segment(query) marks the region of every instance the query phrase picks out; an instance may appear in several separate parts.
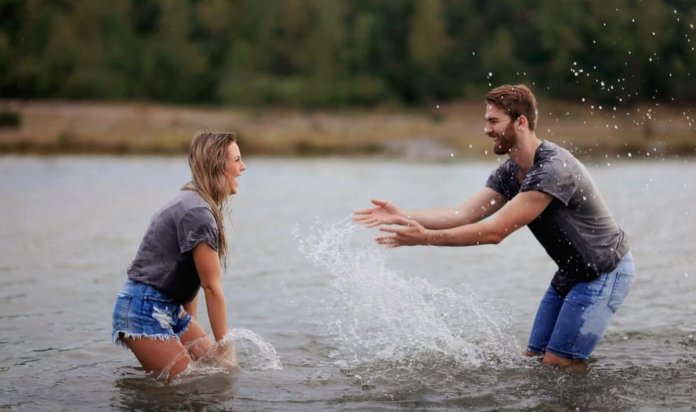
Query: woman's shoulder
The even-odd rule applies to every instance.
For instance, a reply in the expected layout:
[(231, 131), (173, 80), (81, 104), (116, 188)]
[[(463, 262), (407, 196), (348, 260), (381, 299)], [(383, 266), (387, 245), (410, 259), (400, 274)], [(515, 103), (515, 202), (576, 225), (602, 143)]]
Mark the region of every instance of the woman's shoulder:
[(175, 198), (178, 202), (186, 205), (192, 207), (204, 207), (209, 208), (209, 205), (197, 191), (193, 190), (182, 189)]
[(168, 202), (160, 209), (159, 214), (169, 215), (178, 218), (190, 213), (209, 213), (212, 217), (212, 211), (209, 205), (196, 191), (188, 190), (181, 190)]
[(177, 225), (215, 225), (215, 220), (213, 212), (209, 205), (197, 192), (189, 190), (183, 190), (170, 202), (170, 206), (168, 209), (168, 213)]

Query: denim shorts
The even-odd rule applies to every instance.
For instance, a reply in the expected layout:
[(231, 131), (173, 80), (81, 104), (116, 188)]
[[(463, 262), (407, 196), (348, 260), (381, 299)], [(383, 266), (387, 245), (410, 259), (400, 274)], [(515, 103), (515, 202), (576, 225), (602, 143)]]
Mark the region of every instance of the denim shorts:
[(128, 279), (117, 297), (112, 314), (112, 341), (117, 344), (124, 345), (123, 338), (145, 338), (165, 340), (178, 337), (186, 331), (192, 318), (183, 307), (150, 285)]
[(528, 351), (535, 353), (543, 353), (547, 351), (563, 358), (587, 360), (606, 330), (611, 319), (627, 295), (631, 287), (635, 271), (634, 262), (629, 251), (613, 271), (601, 274), (596, 280), (575, 285), (564, 299), (558, 296), (554, 288), (550, 286), (541, 301), (534, 322), (528, 344)]

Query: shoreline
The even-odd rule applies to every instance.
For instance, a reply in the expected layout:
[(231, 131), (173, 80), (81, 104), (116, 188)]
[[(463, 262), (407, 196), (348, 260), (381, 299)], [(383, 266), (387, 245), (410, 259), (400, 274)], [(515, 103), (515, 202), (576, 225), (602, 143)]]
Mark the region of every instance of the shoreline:
[[(249, 108), (182, 106), (140, 102), (132, 103), (53, 101), (0, 101), (0, 110), (18, 113), (22, 123), (18, 127), (0, 126), (0, 155), (16, 154), (56, 155), (79, 154), (141, 155), (185, 155), (192, 135), (204, 128), (233, 131), (238, 134), (241, 148), (247, 156), (282, 157), (305, 157), (332, 156), (445, 159), (450, 158), (487, 158), (491, 156), (489, 143), (483, 133), (482, 102), (467, 101), (436, 105), (432, 108), (398, 109), (388, 108), (304, 111), (280, 108), (253, 109)], [(538, 136), (565, 147), (581, 158), (631, 157), (646, 158), (661, 156), (696, 157), (696, 126), (691, 108), (661, 105), (609, 110), (594, 105), (540, 101)]]

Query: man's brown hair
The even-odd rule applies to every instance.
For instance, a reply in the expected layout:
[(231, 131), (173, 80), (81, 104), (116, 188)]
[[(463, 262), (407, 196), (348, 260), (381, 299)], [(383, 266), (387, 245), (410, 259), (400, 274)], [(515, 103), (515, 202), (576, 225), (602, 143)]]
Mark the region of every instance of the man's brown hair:
[(485, 102), (505, 111), (511, 117), (512, 121), (523, 115), (528, 119), (529, 130), (534, 131), (537, 121), (537, 104), (535, 96), (529, 88), (522, 83), (517, 85), (502, 85), (488, 92), (485, 96)]

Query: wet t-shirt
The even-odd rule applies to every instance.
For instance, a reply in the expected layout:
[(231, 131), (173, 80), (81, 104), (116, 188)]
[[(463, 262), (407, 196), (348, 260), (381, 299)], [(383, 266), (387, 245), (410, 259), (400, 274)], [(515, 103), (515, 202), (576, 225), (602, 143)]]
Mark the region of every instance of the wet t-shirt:
[(151, 285), (181, 304), (189, 302), (195, 297), (200, 287), (200, 280), (193, 259), (193, 248), (202, 242), (211, 246), (214, 250), (218, 251), (218, 229), (210, 206), (197, 192), (189, 190), (181, 190), (177, 196), (155, 213), (141, 242), (136, 256), (127, 271), (128, 278)]
[(521, 182), (517, 178), (518, 167), (512, 160), (508, 160), (493, 171), (485, 185), (511, 200), (517, 193), (533, 190), (545, 193), (553, 197), (552, 202), (538, 217), (528, 224), (531, 231), (557, 265), (558, 269), (550, 283), (563, 298), (576, 283), (594, 280), (602, 273), (613, 270), (628, 250), (628, 244), (626, 234), (614, 221), (595, 183), (586, 168), (568, 151), (548, 141), (543, 141), (536, 152), (533, 165)]

